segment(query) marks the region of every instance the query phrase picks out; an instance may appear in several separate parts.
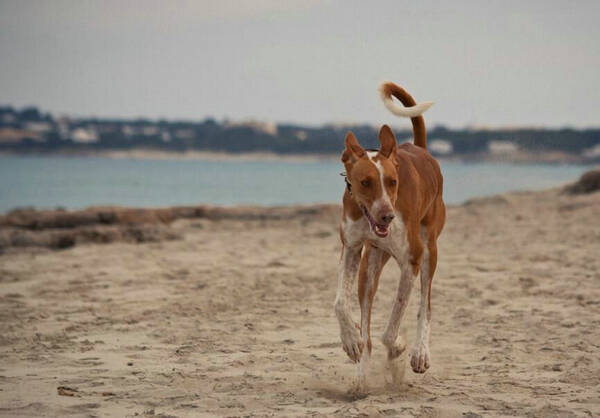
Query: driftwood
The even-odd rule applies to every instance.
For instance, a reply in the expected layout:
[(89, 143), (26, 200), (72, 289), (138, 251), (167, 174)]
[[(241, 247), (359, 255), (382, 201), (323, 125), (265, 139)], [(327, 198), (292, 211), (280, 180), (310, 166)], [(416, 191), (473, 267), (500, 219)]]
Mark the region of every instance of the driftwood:
[(153, 208), (93, 207), (77, 211), (53, 210), (17, 209), (0, 216), (0, 250), (12, 247), (29, 247), (34, 246), (60, 249), (72, 247), (77, 244), (86, 242), (107, 243), (118, 241), (137, 242), (152, 242), (182, 238), (181, 234), (169, 226), (177, 219), (205, 219), (213, 221), (228, 220), (241, 220), (245, 221), (258, 220), (288, 220), (302, 218), (330, 217), (335, 220), (339, 214), (339, 205), (322, 205), (275, 207), (242, 206), (236, 207), (223, 207), (202, 205), (185, 207)]

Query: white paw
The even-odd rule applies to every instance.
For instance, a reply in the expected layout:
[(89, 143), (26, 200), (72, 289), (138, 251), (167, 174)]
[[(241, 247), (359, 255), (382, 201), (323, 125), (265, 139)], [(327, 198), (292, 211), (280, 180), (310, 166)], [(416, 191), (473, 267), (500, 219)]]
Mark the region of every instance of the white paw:
[(398, 388), (399, 388), (403, 385), (404, 381), (406, 367), (407, 355), (401, 355), (392, 359), (388, 358), (387, 365), (388, 370), (391, 374), (392, 381), (391, 383)]
[(361, 338), (358, 326), (355, 324), (351, 325), (342, 327), (341, 332), (341, 337), (342, 345), (344, 350), (352, 361), (356, 363), (360, 360), (364, 346), (363, 342)]
[(424, 344), (420, 343), (415, 346), (412, 351), (411, 358), (411, 364), (412, 370), (416, 373), (424, 373), (430, 366), (430, 357), (429, 348)]
[(406, 348), (406, 344), (402, 336), (398, 335), (395, 340), (396, 341), (390, 342), (385, 336), (383, 339), (383, 344), (387, 347), (388, 351), (388, 360), (394, 359), (400, 356), (404, 352)]

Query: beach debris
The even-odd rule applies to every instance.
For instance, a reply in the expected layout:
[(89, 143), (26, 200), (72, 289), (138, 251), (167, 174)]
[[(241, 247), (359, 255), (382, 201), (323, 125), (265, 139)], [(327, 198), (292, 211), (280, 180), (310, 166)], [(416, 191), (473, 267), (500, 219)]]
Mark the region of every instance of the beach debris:
[(240, 206), (236, 207), (222, 207), (207, 205), (185, 207), (153, 208), (97, 207), (80, 210), (68, 211), (63, 209), (49, 210), (38, 210), (29, 208), (13, 210), (4, 215), (0, 215), (0, 253), (5, 249), (17, 247), (43, 247), (58, 250), (71, 248), (82, 243), (101, 243), (124, 242), (142, 243), (166, 241), (182, 239), (184, 234), (179, 229), (171, 227), (172, 222), (178, 219), (202, 219), (208, 221), (235, 220), (240, 221), (287, 221), (291, 219), (308, 220), (318, 218), (336, 219), (339, 212), (339, 205), (316, 205), (281, 207)]
[(582, 175), (578, 181), (572, 184), (565, 187), (564, 192), (571, 194), (587, 194), (595, 192), (600, 190), (600, 167), (592, 170), (588, 171)]
[(57, 386), (57, 391), (58, 395), (63, 396), (68, 396), (73, 397), (80, 396), (78, 389), (72, 388), (65, 386), (59, 386), (58, 388)]

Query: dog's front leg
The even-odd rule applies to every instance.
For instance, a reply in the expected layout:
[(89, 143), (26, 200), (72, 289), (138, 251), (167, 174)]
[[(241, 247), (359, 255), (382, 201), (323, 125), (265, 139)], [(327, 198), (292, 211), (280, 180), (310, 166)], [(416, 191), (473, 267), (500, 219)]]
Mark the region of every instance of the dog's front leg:
[(400, 356), (406, 348), (406, 343), (401, 335), (399, 335), (400, 324), (407, 307), (413, 284), (416, 278), (413, 267), (409, 264), (400, 264), (401, 276), (396, 297), (388, 324), (382, 338), (382, 342), (388, 348), (388, 366), (391, 372), (394, 383), (399, 384), (403, 380), (404, 366), (403, 360)]
[(352, 247), (346, 246), (343, 247), (341, 260), (339, 269), (337, 293), (335, 304), (335, 311), (340, 327), (340, 332), (343, 348), (352, 361), (357, 362), (359, 361), (364, 347), (359, 330), (358, 325), (352, 320), (350, 309), (350, 299), (355, 278), (357, 274), (358, 267), (360, 260), (362, 245)]
[(399, 356), (406, 349), (406, 343), (399, 334), (399, 330), (401, 322), (408, 304), (413, 284), (416, 278), (411, 265), (400, 265), (401, 273), (401, 277), (396, 296), (388, 324), (382, 338), (382, 342), (388, 348), (388, 359), (391, 360)]
[(361, 312), (361, 334), (364, 346), (363, 352), (358, 367), (358, 392), (363, 393), (366, 388), (366, 376), (372, 345), (370, 332), (371, 314), (374, 297), (377, 290), (380, 275), (390, 255), (384, 251), (369, 244), (365, 244), (363, 253), (359, 269), (358, 282), (358, 293)]

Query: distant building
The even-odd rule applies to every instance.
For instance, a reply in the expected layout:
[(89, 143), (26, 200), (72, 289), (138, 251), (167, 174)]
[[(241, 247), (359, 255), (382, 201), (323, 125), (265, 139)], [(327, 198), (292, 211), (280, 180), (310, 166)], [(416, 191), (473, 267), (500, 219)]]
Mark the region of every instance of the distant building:
[(600, 144), (598, 144), (594, 146), (585, 150), (584, 151), (583, 153), (584, 157), (589, 158), (599, 158), (600, 156)]
[(167, 130), (163, 130), (161, 133), (161, 138), (163, 142), (170, 142), (172, 138), (171, 135), (171, 133)]
[(133, 136), (137, 134), (137, 132), (136, 128), (130, 125), (124, 125), (122, 129), (122, 132), (124, 136), (129, 137)]
[(142, 134), (145, 136), (155, 136), (159, 134), (159, 129), (157, 126), (153, 125), (147, 125), (142, 127)]
[(17, 144), (27, 139), (40, 143), (45, 141), (41, 134), (37, 132), (20, 129), (12, 128), (0, 128), (0, 144)]
[(519, 149), (517, 145), (513, 142), (509, 141), (501, 141), (495, 140), (488, 143), (488, 151), (492, 154), (496, 155), (500, 155), (516, 153)]
[(441, 155), (447, 155), (452, 154), (453, 150), (453, 146), (449, 141), (440, 139), (436, 139), (431, 141), (428, 145), (428, 147), (431, 153)]
[(92, 128), (88, 128), (81, 127), (74, 129), (71, 133), (71, 138), (73, 142), (86, 144), (98, 142), (99, 138), (98, 133)]
[(14, 124), (17, 120), (17, 118), (15, 114), (13, 113), (3, 113), (1, 116), (0, 121), (4, 124), (11, 125), (9, 124)]
[(295, 137), (300, 141), (304, 141), (308, 138), (308, 134), (303, 130), (299, 130), (294, 133)]
[(185, 140), (186, 139), (191, 139), (195, 138), (195, 133), (193, 129), (178, 129), (174, 131), (174, 136), (179, 139)]
[(71, 122), (69, 118), (62, 116), (64, 117), (61, 117), (57, 118), (56, 123), (57, 124), (59, 137), (63, 140), (67, 140), (70, 139), (70, 128)]
[(103, 135), (112, 135), (116, 134), (120, 132), (120, 126), (117, 124), (110, 123), (106, 123), (104, 124), (100, 124), (94, 125), (94, 129), (99, 133)]
[(238, 122), (231, 122), (227, 121), (223, 124), (229, 128), (241, 127), (245, 127), (253, 129), (255, 131), (264, 133), (272, 136), (276, 136), (278, 132), (277, 124), (273, 122), (263, 122), (251, 120), (250, 121)]
[(25, 122), (23, 127), (27, 130), (40, 133), (45, 133), (50, 132), (53, 128), (52, 124), (51, 124), (47, 122), (37, 121), (33, 121), (35, 122)]

